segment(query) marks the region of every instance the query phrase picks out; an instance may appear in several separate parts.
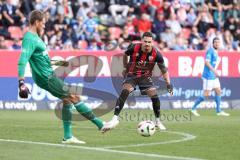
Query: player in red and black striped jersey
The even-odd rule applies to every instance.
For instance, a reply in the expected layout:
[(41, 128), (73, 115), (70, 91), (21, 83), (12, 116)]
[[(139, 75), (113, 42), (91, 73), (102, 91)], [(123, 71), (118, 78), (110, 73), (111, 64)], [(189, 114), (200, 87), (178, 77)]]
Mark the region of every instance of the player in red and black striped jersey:
[[(141, 43), (137, 44), (131, 44), (126, 51), (123, 59), (123, 63), (125, 68), (124, 75), (125, 73), (125, 79), (122, 87), (122, 91), (116, 103), (116, 105), (113, 118), (110, 122), (111, 125), (115, 127), (119, 122), (118, 117), (120, 113), (129, 94), (133, 91), (136, 86), (139, 86), (139, 88), (143, 94), (147, 94), (152, 100), (153, 108), (156, 119), (156, 127), (162, 130), (166, 130), (165, 126), (160, 122), (160, 101), (157, 92), (156, 88), (153, 83), (152, 78), (152, 71), (156, 63), (161, 71), (167, 86), (168, 91), (172, 96), (173, 92), (172, 85), (170, 84), (170, 80), (168, 71), (165, 65), (163, 57), (157, 49), (153, 47), (153, 35), (149, 32), (145, 32), (142, 37)], [(130, 57), (129, 62), (128, 57)]]
[[(148, 43), (146, 40), (146, 44), (139, 43), (137, 44), (132, 44), (130, 45), (125, 53), (124, 58), (124, 66), (126, 69), (126, 76), (146, 77), (151, 77), (152, 75), (152, 71), (156, 63), (157, 63), (162, 72), (165, 73), (167, 69), (166, 69), (163, 58), (159, 51), (156, 48), (152, 47), (150, 48)], [(129, 62), (127, 62), (127, 58), (128, 56), (130, 57)]]

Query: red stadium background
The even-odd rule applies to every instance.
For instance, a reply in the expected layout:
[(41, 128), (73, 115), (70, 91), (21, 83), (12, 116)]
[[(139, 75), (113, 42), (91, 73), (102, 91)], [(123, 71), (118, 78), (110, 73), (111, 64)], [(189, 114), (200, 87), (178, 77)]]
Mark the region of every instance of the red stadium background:
[[(113, 87), (111, 79), (118, 77), (121, 77), (122, 69), (122, 53), (119, 51), (114, 52), (98, 51), (51, 51), (50, 56), (52, 60), (70, 60), (70, 65), (67, 67), (62, 67), (58, 73), (61, 76), (72, 71), (68, 76), (67, 80), (70, 83), (80, 83), (85, 86), (88, 86), (98, 90), (104, 90), (115, 95), (117, 94), (117, 90)], [(170, 72), (171, 78), (175, 88), (175, 93), (173, 97), (169, 97), (168, 95), (163, 95), (161, 98), (163, 103), (162, 107), (167, 109), (172, 108), (190, 108), (195, 98), (201, 94), (202, 85), (201, 76), (204, 65), (204, 57), (205, 53), (203, 51), (191, 52), (176, 52), (172, 51), (170, 52), (163, 52), (166, 64)], [(31, 73), (29, 65), (26, 70), (26, 81), (30, 88), (32, 95), (27, 101), (23, 100), (18, 97), (17, 84), (17, 63), (20, 52), (16, 51), (0, 51), (0, 61), (1, 59), (0, 68), (0, 80), (1, 94), (0, 109), (27, 109), (31, 110), (42, 109), (51, 109), (51, 106), (45, 104), (48, 102), (55, 102), (57, 99), (44, 91), (39, 89), (33, 82), (31, 78)], [(238, 52), (220, 52), (219, 64), (217, 69), (221, 76), (220, 79), (223, 91), (223, 100), (222, 104), (223, 108), (234, 108), (240, 97), (239, 93), (240, 87), (239, 83), (240, 81), (240, 56)], [(142, 98), (139, 103), (134, 106), (136, 108), (151, 108), (151, 104), (149, 100), (145, 98)], [(202, 103), (201, 108), (212, 108), (215, 106), (214, 101)], [(83, 82), (82, 79), (85, 76), (96, 76), (96, 80), (93, 82)], [(81, 61), (93, 67), (92, 73), (88, 71), (86, 66), (80, 66)], [(98, 59), (102, 62), (99, 72), (95, 75), (98, 65), (97, 61), (92, 59), (94, 57)], [(160, 74), (158, 68), (154, 72), (154, 76), (159, 76)], [(34, 107), (29, 109), (29, 105)]]

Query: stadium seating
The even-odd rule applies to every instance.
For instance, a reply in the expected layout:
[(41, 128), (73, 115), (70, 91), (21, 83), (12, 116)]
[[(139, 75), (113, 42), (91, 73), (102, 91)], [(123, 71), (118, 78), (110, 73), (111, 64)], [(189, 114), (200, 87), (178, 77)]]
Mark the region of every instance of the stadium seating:
[(5, 45), (9, 48), (11, 48), (14, 42), (11, 40), (5, 40)]
[(8, 29), (8, 30), (10, 34), (11, 38), (16, 39), (21, 39), (23, 36), (23, 32), (20, 27), (14, 26), (10, 26)]
[(189, 39), (191, 32), (192, 31), (188, 28), (182, 28), (181, 36), (186, 39)]
[(88, 47), (88, 43), (84, 40), (80, 40), (82, 41), (78, 41), (78, 45), (79, 49), (87, 49)]
[(122, 32), (121, 28), (117, 27), (109, 27), (108, 30), (110, 34), (111, 35), (115, 38), (117, 38), (117, 40), (120, 36)]

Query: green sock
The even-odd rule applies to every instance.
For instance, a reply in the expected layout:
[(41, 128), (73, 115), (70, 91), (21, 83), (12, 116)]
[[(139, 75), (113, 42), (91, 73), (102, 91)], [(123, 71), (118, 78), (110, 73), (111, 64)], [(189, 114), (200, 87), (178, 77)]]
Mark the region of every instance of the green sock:
[(64, 139), (68, 139), (72, 137), (72, 129), (71, 124), (72, 114), (71, 109), (72, 111), (72, 104), (66, 104), (68, 105), (64, 105), (62, 109), (62, 117), (63, 123), (64, 135)]
[(78, 102), (80, 103), (75, 104), (76, 110), (83, 116), (89, 120), (93, 123), (100, 129), (103, 127), (103, 121), (95, 116), (91, 109), (84, 104), (83, 102)]

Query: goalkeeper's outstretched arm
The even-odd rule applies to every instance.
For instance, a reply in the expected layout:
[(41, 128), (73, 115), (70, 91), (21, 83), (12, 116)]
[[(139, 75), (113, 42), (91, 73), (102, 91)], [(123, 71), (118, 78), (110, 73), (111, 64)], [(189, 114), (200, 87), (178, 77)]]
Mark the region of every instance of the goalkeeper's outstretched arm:
[(34, 43), (29, 40), (25, 40), (27, 39), (23, 40), (22, 45), (22, 51), (18, 61), (18, 74), (19, 80), (24, 80), (24, 77), (26, 65), (35, 49), (33, 44)]
[(24, 77), (26, 65), (35, 49), (33, 43), (29, 40), (23, 40), (22, 45), (22, 51), (18, 61), (18, 72), (19, 82), (18, 80), (19, 84), (19, 96), (22, 98), (28, 98), (28, 94), (30, 93), (28, 88), (27, 87), (24, 83)]

